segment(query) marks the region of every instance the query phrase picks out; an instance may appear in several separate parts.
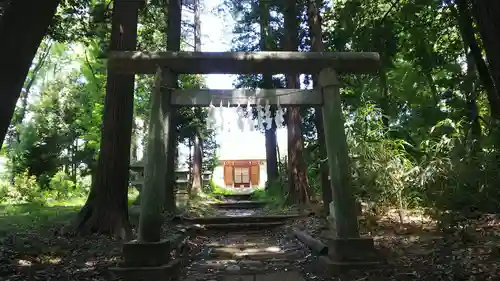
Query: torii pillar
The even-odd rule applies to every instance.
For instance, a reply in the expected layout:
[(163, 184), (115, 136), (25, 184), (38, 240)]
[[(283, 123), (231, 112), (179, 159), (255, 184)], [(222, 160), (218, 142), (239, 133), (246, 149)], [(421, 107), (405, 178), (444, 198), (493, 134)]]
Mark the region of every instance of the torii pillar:
[(372, 237), (360, 237), (358, 225), (358, 210), (353, 192), (348, 148), (344, 125), (344, 118), (341, 105), (340, 82), (334, 68), (326, 68), (320, 71), (318, 82), (324, 101), (322, 109), (324, 126), (325, 141), (328, 159), (332, 200), (329, 206), (330, 236), (328, 240), (329, 256), (320, 256), (318, 266), (319, 271), (330, 273), (328, 275), (348, 270), (375, 266), (379, 264)]

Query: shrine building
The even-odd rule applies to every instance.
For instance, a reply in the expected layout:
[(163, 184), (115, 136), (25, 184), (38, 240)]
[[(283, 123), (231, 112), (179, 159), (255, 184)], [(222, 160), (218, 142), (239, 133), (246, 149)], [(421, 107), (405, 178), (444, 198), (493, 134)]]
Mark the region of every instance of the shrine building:
[[(257, 145), (256, 143), (245, 145), (237, 139), (232, 139), (230, 143), (222, 143), (219, 150), (219, 162), (213, 173), (212, 179), (217, 186), (228, 188), (264, 188), (267, 180), (265, 145)], [(241, 133), (243, 139), (244, 137), (245, 133)], [(258, 132), (254, 132), (254, 134), (261, 134)], [(234, 132), (232, 137), (235, 137)]]

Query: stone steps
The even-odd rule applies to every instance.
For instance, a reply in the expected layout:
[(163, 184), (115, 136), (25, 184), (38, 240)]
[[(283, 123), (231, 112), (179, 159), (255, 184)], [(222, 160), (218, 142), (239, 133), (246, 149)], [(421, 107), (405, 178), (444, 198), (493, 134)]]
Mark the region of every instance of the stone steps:
[[(213, 203), (213, 207), (219, 209), (220, 216), (195, 218), (181, 217), (175, 218), (184, 223), (190, 224), (203, 238), (201, 254), (197, 256), (187, 268), (184, 281), (199, 281), (203, 280), (212, 281), (268, 281), (300, 281), (304, 280), (299, 273), (289, 271), (298, 269), (298, 260), (303, 260), (306, 255), (304, 248), (300, 243), (290, 243), (283, 235), (283, 227), (289, 220), (308, 216), (308, 214), (278, 215), (255, 215), (255, 210), (264, 206), (265, 202), (253, 201), (233, 201), (235, 202)], [(229, 215), (233, 212), (238, 213), (237, 217)], [(241, 210), (242, 215), (235, 210)]]
[(285, 222), (281, 222), (261, 222), (239, 223), (230, 223), (224, 224), (220, 223), (210, 224), (197, 224), (194, 228), (197, 232), (210, 231), (215, 231), (224, 232), (228, 231), (235, 232), (245, 232), (253, 230), (261, 230), (273, 228), (281, 226), (285, 224)]
[(212, 203), (212, 207), (220, 209), (256, 209), (263, 208), (267, 203), (268, 202), (260, 201), (256, 201), (244, 200), (246, 201), (241, 200), (241, 201), (228, 202)]
[(285, 245), (279, 241), (269, 233), (258, 232), (244, 234), (232, 233), (224, 235), (212, 242), (205, 243), (206, 250), (204, 255), (195, 259), (189, 267), (188, 272), (184, 281), (219, 280), (269, 280), (266, 276), (280, 272), (286, 272), (287, 276), (271, 280), (276, 281), (280, 280), (303, 281), (302, 277), (297, 273), (292, 274), (286, 271), (292, 269), (297, 268), (297, 261), (305, 257), (304, 248), (299, 245)]
[(194, 224), (221, 224), (244, 223), (250, 223), (257, 222), (261, 223), (266, 222), (284, 222), (291, 219), (296, 219), (309, 216), (312, 213), (305, 213), (303, 214), (279, 215), (262, 215), (240, 216), (223, 216), (201, 217), (192, 217), (178, 216), (174, 218), (174, 221), (178, 222)]
[(232, 245), (230, 246), (214, 247), (211, 256), (218, 258), (230, 259), (239, 260), (279, 260), (293, 260), (300, 257), (299, 249), (282, 249), (276, 246), (262, 247), (248, 247), (236, 245)]
[(232, 194), (222, 195), (216, 196), (220, 199), (229, 200), (237, 200), (235, 201), (244, 200), (251, 200), (253, 195), (253, 191), (252, 193), (242, 194)]

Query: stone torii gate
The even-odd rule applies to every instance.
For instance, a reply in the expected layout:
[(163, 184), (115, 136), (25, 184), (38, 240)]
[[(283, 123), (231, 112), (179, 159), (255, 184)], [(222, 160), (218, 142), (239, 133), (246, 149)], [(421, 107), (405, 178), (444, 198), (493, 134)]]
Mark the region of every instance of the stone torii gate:
[[(321, 259), (327, 269), (335, 270), (374, 263), (375, 252), (372, 239), (360, 237), (358, 226), (356, 205), (351, 185), (348, 150), (345, 133), (341, 104), (339, 74), (376, 74), (381, 66), (378, 53), (332, 52), (259, 52), (254, 53), (234, 52), (159, 52), (153, 53), (129, 51), (116, 51), (108, 55), (108, 71), (127, 74), (156, 74), (154, 92), (152, 93), (147, 155), (155, 157), (148, 157), (145, 167), (145, 180), (142, 197), (138, 240), (128, 243), (124, 246), (125, 263), (130, 267), (120, 269), (121, 275), (130, 277), (139, 273), (151, 276), (147, 272), (159, 271), (165, 273), (173, 264), (168, 258), (166, 251), (170, 248), (171, 241), (162, 240), (160, 234), (162, 219), (161, 214), (166, 182), (165, 176), (167, 169), (175, 169), (167, 166), (167, 146), (171, 115), (176, 106), (200, 106), (219, 105), (222, 100), (223, 105), (263, 104), (267, 101), (271, 104), (279, 104), (283, 106), (294, 106), (299, 105), (322, 106), (325, 136), (333, 201), (330, 206), (332, 235), (329, 245), (330, 255)], [(175, 74), (254, 74), (256, 73), (281, 74), (319, 73), (319, 87), (314, 90), (291, 89), (223, 90), (206, 89), (186, 90), (176, 89)], [(142, 258), (148, 257), (146, 262), (138, 259), (138, 254)]]

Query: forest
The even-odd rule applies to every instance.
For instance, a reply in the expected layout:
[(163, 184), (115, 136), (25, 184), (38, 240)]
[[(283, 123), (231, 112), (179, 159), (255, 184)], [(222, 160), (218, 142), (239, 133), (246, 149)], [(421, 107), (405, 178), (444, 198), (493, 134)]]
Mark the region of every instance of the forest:
[[(341, 100), (349, 158), (350, 187), (360, 207), (360, 232), (376, 238), (376, 246), (392, 267), (361, 279), (330, 279), (338, 280), (409, 280), (495, 280), (500, 274), (497, 258), (500, 253), (500, 190), (497, 185), (500, 172), (500, 46), (500, 2), (493, 0), (307, 0), (298, 1), (244, 0), (223, 0), (211, 11), (203, 0), (181, 2), (182, 15), (169, 13), (173, 1), (48, 0), (35, 2), (6, 0), (0, 4), (1, 71), (0, 90), (3, 100), (0, 104), (0, 263), (0, 276), (8, 280), (111, 280), (105, 269), (118, 262), (123, 242), (132, 239), (136, 232), (139, 214), (133, 204), (139, 193), (129, 181), (129, 164), (140, 161), (147, 143), (148, 125), (154, 81), (153, 75), (120, 75), (107, 73), (106, 58), (109, 50), (174, 51), (203, 51), (201, 30), (215, 28), (203, 25), (200, 14), (233, 18), (232, 41), (228, 51), (375, 52), (380, 55), (381, 69), (377, 75), (342, 75)], [(267, 173), (266, 189), (255, 192), (254, 197), (269, 203), (265, 212), (277, 214), (306, 209), (316, 215), (297, 223), (315, 233), (325, 227), (332, 195), (324, 132), (325, 121), (320, 107), (289, 107), (284, 123), (287, 129), (287, 155), (280, 155), (277, 148), (276, 123), (269, 131), (264, 129)], [(202, 172), (213, 172), (219, 161), (216, 131), (206, 126), (207, 108), (181, 107), (173, 113), (172, 152), (180, 145), (189, 147), (188, 164), (192, 178), (188, 188), (189, 201), (186, 209), (180, 210), (170, 196), (164, 199), (165, 232), (174, 231), (170, 219), (182, 211), (198, 217), (213, 215), (214, 211), (205, 202), (230, 193), (212, 182), (203, 185)], [(317, 74), (301, 74), (299, 81), (280, 75), (237, 75), (234, 88), (292, 88), (298, 84), (303, 88), (317, 88)], [(207, 88), (204, 75), (187, 74), (178, 76), (178, 86), (183, 89)], [(173, 46), (176, 36), (168, 27), (176, 20), (180, 22), (180, 46)], [(134, 31), (119, 35), (118, 18)], [(165, 179), (175, 185), (174, 169), (170, 169)], [(128, 2), (128, 11), (115, 9), (118, 2)], [(180, 165), (176, 152), (168, 162)], [(195, 248), (205, 242), (195, 239), (190, 245)], [(121, 101), (113, 105), (111, 98)], [(248, 110), (251, 119), (256, 113)]]

